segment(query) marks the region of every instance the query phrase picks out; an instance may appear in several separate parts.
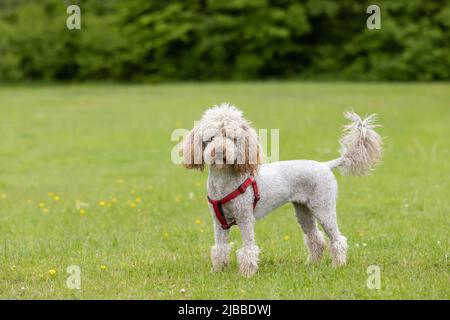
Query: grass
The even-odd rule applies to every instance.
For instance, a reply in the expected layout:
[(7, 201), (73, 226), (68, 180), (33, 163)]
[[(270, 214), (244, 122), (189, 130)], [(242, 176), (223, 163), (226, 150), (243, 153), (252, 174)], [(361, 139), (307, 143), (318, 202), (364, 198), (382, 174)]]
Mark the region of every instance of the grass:
[[(6, 87), (0, 88), (0, 297), (4, 299), (217, 299), (221, 298), (242, 299), (252, 298), (287, 299), (449, 299), (450, 164), (449, 159), (450, 84), (407, 84), (285, 83), (237, 84), (185, 84), (153, 86), (89, 85)], [(205, 180), (208, 174), (185, 170), (171, 162), (170, 155), (175, 143), (170, 138), (174, 128), (190, 128), (209, 105), (228, 100), (241, 107), (256, 128), (280, 128), (280, 160), (300, 158), (326, 160), (336, 157), (341, 126), (345, 123), (341, 113), (351, 107), (361, 114), (377, 112), (383, 125), (379, 132), (386, 137), (384, 162), (372, 176), (363, 178), (338, 177), (340, 188), (337, 216), (341, 230), (349, 239), (349, 263), (345, 268), (332, 269), (328, 252), (322, 264), (312, 266), (304, 265), (307, 255), (301, 234), (290, 205), (284, 206), (256, 225), (257, 242), (262, 250), (259, 274), (247, 280), (238, 274), (234, 252), (231, 265), (224, 273), (214, 274), (210, 272), (209, 249), (213, 242), (213, 232), (206, 202)], [(81, 290), (68, 290), (66, 267), (77, 264), (81, 269)], [(367, 267), (375, 264), (381, 268), (381, 290), (367, 289)], [(234, 228), (232, 235), (235, 250), (241, 242), (238, 230)]]

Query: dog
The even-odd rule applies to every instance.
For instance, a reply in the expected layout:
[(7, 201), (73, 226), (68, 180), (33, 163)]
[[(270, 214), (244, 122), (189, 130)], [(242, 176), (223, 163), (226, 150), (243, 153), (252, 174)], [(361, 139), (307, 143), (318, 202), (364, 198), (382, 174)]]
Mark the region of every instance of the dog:
[(340, 157), (327, 162), (319, 162), (311, 160), (292, 160), (263, 164), (263, 153), (255, 130), (244, 117), (242, 112), (231, 104), (222, 104), (208, 109), (198, 123), (184, 138), (181, 144), (182, 163), (186, 168), (203, 170), (206, 164), (209, 172), (207, 182), (208, 205), (214, 221), (215, 244), (211, 249), (212, 270), (216, 272), (221, 271), (228, 265), (231, 246), (228, 242), (230, 227), (236, 223), (241, 232), (243, 245), (236, 253), (240, 272), (243, 276), (250, 277), (258, 271), (259, 254), (260, 250), (256, 244), (254, 229), (255, 221), (264, 217), (287, 202), (293, 203), (297, 220), (304, 233), (304, 241), (309, 253), (307, 262), (312, 263), (320, 261), (327, 243), (316, 222), (320, 224), (330, 240), (330, 248), (333, 267), (346, 265), (347, 239), (339, 231), (336, 215), (337, 182), (332, 170), (339, 167), (343, 174), (361, 176), (369, 174), (382, 157), (382, 139), (375, 129), (376, 114), (363, 119), (353, 112), (343, 113), (350, 123), (344, 127), (344, 133), (340, 140)]

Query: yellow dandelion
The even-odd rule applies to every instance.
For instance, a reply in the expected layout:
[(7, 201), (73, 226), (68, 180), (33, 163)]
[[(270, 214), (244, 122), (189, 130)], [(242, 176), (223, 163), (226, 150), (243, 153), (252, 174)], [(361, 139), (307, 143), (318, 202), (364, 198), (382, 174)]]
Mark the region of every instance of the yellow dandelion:
[(38, 206), (41, 208), (44, 208), (45, 207), (45, 203), (41, 202), (40, 202)]
[(289, 240), (289, 236), (287, 235), (286, 235), (282, 238), (286, 241)]
[(84, 216), (86, 212), (85, 209), (81, 208), (79, 211), (79, 214), (82, 216)]
[(199, 225), (201, 224), (201, 220), (200, 219), (196, 219), (195, 222), (198, 226)]
[(165, 232), (164, 235), (165, 238), (168, 238), (169, 236), (168, 232)]
[(48, 196), (50, 197), (54, 197), (52, 196), (56, 195), (52, 192), (48, 192)]
[(11, 271), (15, 271), (16, 269), (16, 265), (12, 265), (11, 267)]
[(44, 214), (48, 213), (49, 211), (49, 209), (47, 208), (43, 208), (41, 209)]
[(56, 276), (57, 272), (55, 269), (51, 269), (47, 272), (49, 272), (49, 275), (53, 277)]
[(107, 268), (106, 265), (101, 265), (100, 268), (102, 271), (106, 271)]
[(55, 201), (59, 201), (60, 199), (60, 197), (56, 195), (54, 196), (53, 197), (54, 202)]
[(136, 206), (136, 203), (132, 202), (131, 204), (130, 202), (130, 206), (133, 208), (137, 207)]
[(99, 205), (103, 207), (106, 206), (106, 202), (105, 201), (101, 201), (100, 200)]
[(136, 197), (135, 202), (137, 203), (141, 203), (142, 199), (140, 197)]

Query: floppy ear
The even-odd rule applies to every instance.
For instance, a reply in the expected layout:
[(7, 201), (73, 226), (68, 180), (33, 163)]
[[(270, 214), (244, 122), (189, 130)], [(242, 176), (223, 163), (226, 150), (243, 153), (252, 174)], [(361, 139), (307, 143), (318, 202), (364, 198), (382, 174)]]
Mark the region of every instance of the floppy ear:
[(190, 169), (194, 168), (199, 170), (203, 170), (204, 166), (203, 157), (203, 146), (202, 137), (198, 126), (195, 126), (185, 137), (182, 144), (182, 148), (183, 164), (185, 168)]
[(242, 174), (246, 173), (254, 176), (257, 174), (259, 166), (262, 162), (262, 149), (260, 145), (258, 137), (254, 129), (244, 124), (239, 130), (237, 134), (236, 149), (237, 149), (236, 164), (234, 164), (234, 169), (238, 172)]

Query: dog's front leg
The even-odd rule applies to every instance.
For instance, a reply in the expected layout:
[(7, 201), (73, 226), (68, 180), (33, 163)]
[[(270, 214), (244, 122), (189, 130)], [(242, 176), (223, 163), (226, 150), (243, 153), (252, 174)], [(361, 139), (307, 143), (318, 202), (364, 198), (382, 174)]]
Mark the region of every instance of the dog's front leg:
[(254, 226), (255, 220), (252, 212), (250, 217), (243, 220), (239, 221), (238, 225), (241, 231), (242, 238), (243, 242), (243, 247), (237, 251), (237, 257), (239, 266), (239, 270), (242, 275), (249, 277), (255, 274), (258, 270), (258, 260), (259, 248), (256, 246), (254, 232)]
[(218, 222), (214, 220), (215, 244), (211, 249), (211, 253), (212, 269), (215, 272), (219, 272), (223, 270), (227, 266), (229, 262), (229, 254), (231, 250), (230, 244), (228, 244), (229, 234), (229, 229), (227, 230), (223, 229)]

